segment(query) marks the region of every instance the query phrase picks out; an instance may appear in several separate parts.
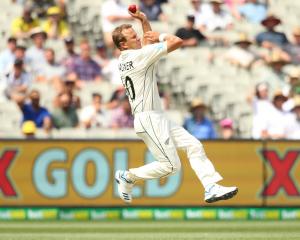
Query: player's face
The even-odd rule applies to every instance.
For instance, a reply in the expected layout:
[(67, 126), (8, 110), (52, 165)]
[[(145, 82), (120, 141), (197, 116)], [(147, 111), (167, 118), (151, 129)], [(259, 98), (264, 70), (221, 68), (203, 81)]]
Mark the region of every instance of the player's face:
[(142, 47), (140, 38), (139, 38), (137, 34), (133, 29), (134, 28), (127, 28), (129, 29), (124, 29), (123, 32), (122, 32), (126, 39), (126, 42), (123, 43), (123, 48), (126, 49), (140, 49)]

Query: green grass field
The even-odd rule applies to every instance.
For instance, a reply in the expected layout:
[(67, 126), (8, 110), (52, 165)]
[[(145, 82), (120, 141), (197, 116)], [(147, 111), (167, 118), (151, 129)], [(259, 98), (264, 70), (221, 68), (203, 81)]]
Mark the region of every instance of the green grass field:
[(178, 240), (203, 239), (226, 240), (230, 240), (249, 239), (254, 240), (258, 239), (265, 240), (284, 239), (289, 240), (300, 239), (300, 222), (294, 221), (243, 221), (239, 222), (235, 221), (147, 221), (140, 222), (136, 221), (93, 222), (65, 222), (61, 221), (43, 222), (32, 221), (30, 222), (0, 222), (0, 240), (78, 240), (76, 239), (84, 240), (94, 239), (121, 240), (121, 239), (132, 240), (138, 239), (145, 240)]

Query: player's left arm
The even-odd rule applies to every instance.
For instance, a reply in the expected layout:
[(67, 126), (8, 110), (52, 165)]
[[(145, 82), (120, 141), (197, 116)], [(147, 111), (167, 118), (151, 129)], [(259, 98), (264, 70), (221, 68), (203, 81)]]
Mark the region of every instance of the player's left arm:
[(169, 53), (181, 47), (183, 43), (183, 40), (175, 35), (163, 33), (161, 34), (157, 32), (153, 32), (151, 31), (146, 33), (145, 34), (145, 38), (146, 38), (151, 42), (162, 42), (166, 44), (167, 52)]
[(138, 19), (141, 23), (143, 31), (143, 46), (154, 43), (155, 42), (150, 42), (149, 39), (145, 38), (145, 33), (151, 31), (152, 31), (152, 29), (149, 21), (148, 20), (146, 15), (142, 12), (138, 10), (134, 13), (133, 13), (129, 11), (128, 12), (133, 18)]

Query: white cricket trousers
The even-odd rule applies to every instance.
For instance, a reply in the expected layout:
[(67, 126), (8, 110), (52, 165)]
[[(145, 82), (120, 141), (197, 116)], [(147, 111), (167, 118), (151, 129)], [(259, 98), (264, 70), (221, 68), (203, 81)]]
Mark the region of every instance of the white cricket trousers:
[(192, 168), (205, 188), (208, 185), (222, 180), (222, 178), (218, 172), (216, 172), (213, 165), (206, 155), (203, 147), (199, 140), (187, 132), (184, 128), (173, 123), (161, 112), (149, 111), (135, 114), (134, 127), (137, 134), (145, 143), (150, 151), (157, 161), (155, 161), (149, 164), (136, 168), (128, 169), (135, 179), (152, 179), (165, 177), (180, 170), (181, 164), (177, 151), (177, 149), (181, 149), (185, 150)]

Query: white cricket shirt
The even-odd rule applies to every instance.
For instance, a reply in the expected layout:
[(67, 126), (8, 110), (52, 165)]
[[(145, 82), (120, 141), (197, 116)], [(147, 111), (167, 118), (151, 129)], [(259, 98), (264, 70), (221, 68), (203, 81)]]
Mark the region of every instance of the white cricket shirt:
[(119, 69), (123, 86), (125, 87), (127, 96), (128, 96), (132, 111), (133, 114), (146, 111), (162, 111), (162, 106), (157, 85), (156, 72), (156, 64), (159, 59), (163, 56), (167, 54), (167, 46), (166, 42), (161, 42), (159, 43), (152, 44), (144, 46), (140, 49), (122, 51), (119, 60)]

